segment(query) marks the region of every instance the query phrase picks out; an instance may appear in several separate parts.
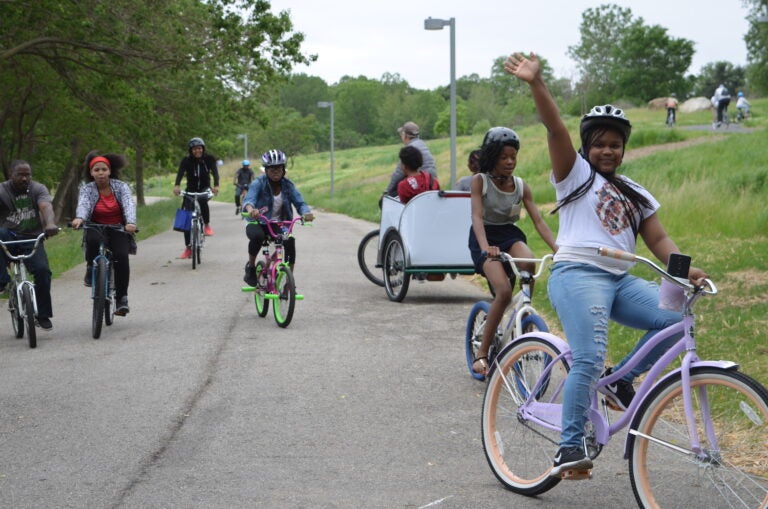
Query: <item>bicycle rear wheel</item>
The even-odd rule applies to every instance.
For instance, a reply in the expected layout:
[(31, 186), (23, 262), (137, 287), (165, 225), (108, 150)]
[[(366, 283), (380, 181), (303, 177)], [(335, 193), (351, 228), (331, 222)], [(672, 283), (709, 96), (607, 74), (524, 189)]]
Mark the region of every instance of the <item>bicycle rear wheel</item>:
[(32, 291), (29, 285), (26, 284), (22, 286), (22, 298), (23, 312), (26, 322), (28, 341), (29, 348), (36, 348), (37, 344), (35, 319), (34, 306), (34, 298), (32, 294)]
[(273, 307), (274, 318), (279, 326), (284, 328), (288, 326), (291, 322), (295, 306), (296, 289), (294, 277), (290, 268), (285, 265), (283, 265), (278, 268), (275, 285), (278, 298), (274, 300)]
[(637, 411), (630, 429), (638, 432), (629, 439), (629, 468), (632, 487), (638, 503), (644, 507), (768, 508), (768, 391), (754, 380), (741, 373), (713, 367), (693, 368), (691, 375), (693, 414), (702, 452), (697, 455), (691, 450), (691, 441), (683, 403), (683, 381), (679, 373), (654, 388)]
[(490, 309), (490, 304), (485, 301), (479, 301), (472, 308), (468, 316), (465, 333), (465, 350), (467, 365), (471, 376), (477, 380), (485, 380), (485, 376), (474, 372), (473, 368), (473, 364), (482, 341), (482, 337), (485, 326), (488, 313)]
[(92, 288), (93, 294), (92, 327), (92, 338), (99, 339), (101, 334), (104, 315), (106, 295), (106, 277), (107, 271), (106, 262), (103, 258), (97, 260), (95, 271), (94, 283)]
[(256, 276), (259, 283), (255, 289), (254, 287), (254, 300), (258, 316), (263, 317), (267, 315), (269, 307), (269, 300), (265, 299), (265, 294), (267, 291), (266, 283), (267, 279), (262, 273), (265, 269), (265, 263), (261, 261), (256, 262), (255, 270)]
[(9, 295), (8, 308), (11, 315), (14, 332), (17, 339), (23, 337), (24, 333), (24, 318), (21, 312), (21, 308), (16, 291), (16, 287), (12, 286), (9, 290)]
[(358, 263), (364, 275), (373, 283), (382, 287), (385, 285), (382, 275), (381, 265), (377, 266), (378, 252), (379, 230), (377, 229), (370, 232), (364, 236), (359, 245), (357, 253)]
[[(559, 442), (563, 386), (570, 367), (563, 358), (553, 362), (561, 353), (557, 347), (544, 338), (527, 338), (510, 344), (496, 359), (491, 371), (485, 394), (481, 419), (483, 445), (487, 461), (497, 479), (509, 490), (528, 496), (534, 496), (547, 491), (559, 483), (559, 478), (549, 476), (553, 458)], [(519, 411), (533, 390), (538, 395), (527, 408), (531, 419)]]

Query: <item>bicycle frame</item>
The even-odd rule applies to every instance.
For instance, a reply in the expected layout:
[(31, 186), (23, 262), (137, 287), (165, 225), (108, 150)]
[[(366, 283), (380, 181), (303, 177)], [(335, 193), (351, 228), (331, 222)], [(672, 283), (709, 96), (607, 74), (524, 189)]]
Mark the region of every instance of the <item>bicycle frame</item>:
[[(515, 258), (505, 252), (501, 252), (500, 257), (509, 263), (515, 276), (520, 279), (521, 287), (520, 291), (515, 295), (511, 304), (514, 306), (514, 311), (505, 328), (503, 338), (504, 343), (508, 342), (511, 338), (520, 336), (522, 333), (522, 321), (524, 317), (530, 314), (538, 314), (532, 304), (532, 285), (534, 281), (540, 278), (543, 273), (544, 269), (553, 258), (553, 254), (548, 254), (540, 258)], [(519, 262), (526, 263), (539, 263), (538, 269), (535, 274), (531, 274), (527, 271), (520, 271), (516, 264)]]
[[(607, 411), (600, 412), (599, 393), (594, 391), (587, 419), (594, 425), (594, 440), (603, 447), (611, 437), (630, 423), (636, 411), (653, 388), (667, 378), (681, 374), (683, 382), (683, 398), (687, 425), (691, 438), (691, 450), (696, 456), (703, 453), (699, 440), (699, 435), (694, 425), (692, 398), (690, 383), (690, 373), (693, 368), (703, 366), (713, 366), (728, 370), (738, 369), (738, 364), (728, 361), (702, 361), (697, 355), (694, 334), (695, 317), (692, 311), (693, 304), (703, 295), (714, 295), (718, 292), (713, 282), (707, 279), (704, 287), (696, 288), (687, 282), (681, 282), (645, 258), (614, 251), (605, 249), (601, 254), (618, 257), (626, 260), (641, 261), (658, 272), (667, 280), (683, 289), (686, 297), (683, 303), (682, 320), (660, 331), (649, 339), (624, 366), (598, 381), (597, 388), (614, 383), (634, 368), (656, 346), (670, 338), (682, 334), (681, 338), (653, 365), (636, 391), (635, 396), (626, 411), (613, 423), (609, 422)], [(530, 391), (526, 400), (518, 410), (525, 418), (553, 431), (560, 431), (560, 409), (545, 401), (536, 400), (542, 385), (548, 382), (550, 370), (562, 360), (572, 361), (570, 349), (565, 341), (551, 334), (539, 332), (520, 336), (519, 340), (531, 337), (542, 337), (557, 345), (562, 353), (551, 361)], [(662, 376), (665, 369), (681, 355), (682, 366)], [(628, 457), (629, 442), (638, 433), (630, 429), (625, 442), (624, 457)], [(712, 430), (707, 428), (706, 432), (711, 444), (717, 444), (717, 439)], [(662, 444), (680, 451), (689, 452), (672, 444)], [(498, 367), (498, 361), (491, 367), (492, 371)]]
[[(24, 260), (31, 258), (35, 253), (38, 247), (45, 237), (47, 235), (43, 232), (34, 239), (29, 239), (6, 241), (0, 241), (0, 246), (5, 254), (10, 263), (13, 276), (12, 281), (13, 289), (17, 298), (16, 302), (22, 303), (22, 294), (24, 285), (28, 287), (32, 295), (33, 311), (34, 317), (38, 314), (34, 283), (29, 280), (26, 267)], [(30, 253), (14, 255), (9, 251), (13, 246), (24, 247), (28, 246), (33, 243)]]
[[(288, 265), (283, 258), (283, 242), (291, 236), (294, 225), (299, 221), (303, 222), (302, 216), (299, 216), (288, 221), (276, 221), (266, 218), (259, 217), (254, 223), (265, 225), (270, 237), (263, 247), (262, 251), (266, 265), (265, 269), (268, 275), (267, 280), (267, 293), (271, 295), (276, 295), (276, 281), (278, 269), (280, 265)], [(274, 242), (275, 249), (270, 254), (270, 243)], [(274, 231), (273, 226), (280, 229), (278, 233)]]

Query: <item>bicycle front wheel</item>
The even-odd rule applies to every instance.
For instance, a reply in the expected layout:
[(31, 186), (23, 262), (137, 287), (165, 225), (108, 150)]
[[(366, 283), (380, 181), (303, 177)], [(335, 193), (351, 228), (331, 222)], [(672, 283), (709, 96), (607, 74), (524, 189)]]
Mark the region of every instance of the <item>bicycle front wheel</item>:
[(200, 236), (199, 229), (199, 225), (197, 220), (193, 220), (192, 224), (192, 228), (190, 234), (190, 245), (192, 264), (192, 269), (195, 270), (199, 262), (198, 258), (198, 254), (199, 236)]
[(287, 327), (291, 322), (295, 306), (296, 289), (294, 277), (290, 268), (284, 265), (278, 269), (276, 280), (276, 291), (278, 295), (273, 304), (273, 311), (274, 317), (278, 325), (283, 328)]
[[(562, 353), (555, 345), (543, 338), (527, 338), (513, 343), (498, 356), (493, 364), (485, 394), (481, 419), (483, 445), (487, 461), (497, 479), (509, 490), (528, 496), (534, 496), (547, 491), (559, 483), (560, 478), (548, 476), (559, 441), (563, 386), (570, 367), (563, 358), (553, 362)], [(528, 406), (525, 414), (520, 411), (528, 398), (535, 391), (536, 396)]]
[(26, 322), (28, 341), (29, 348), (36, 348), (37, 344), (34, 307), (34, 297), (31, 289), (29, 285), (25, 284), (22, 287), (22, 298), (23, 312)]
[(468, 316), (465, 334), (465, 350), (467, 365), (471, 376), (477, 380), (485, 380), (485, 376), (474, 372), (473, 368), (473, 364), (482, 341), (483, 332), (485, 327), (487, 315), (490, 309), (490, 304), (485, 301), (479, 301), (472, 308)]
[(10, 288), (8, 308), (11, 315), (14, 332), (17, 339), (23, 337), (24, 333), (24, 317), (23, 317), (15, 286)]
[(700, 442), (701, 452), (692, 451), (690, 434), (683, 401), (683, 381), (679, 373), (654, 388), (637, 411), (630, 429), (629, 454), (630, 479), (637, 502), (643, 507), (768, 508), (768, 391), (751, 378), (741, 373), (713, 367), (702, 367), (691, 370), (691, 381), (694, 425)]
[(106, 261), (103, 259), (98, 259), (94, 270), (96, 271), (92, 290), (93, 294), (92, 327), (92, 338), (99, 339), (101, 334), (104, 315), (106, 295), (106, 290), (107, 280), (106, 282), (107, 272)]
[(267, 315), (269, 307), (269, 301), (265, 298), (265, 294), (267, 291), (266, 285), (261, 283), (266, 283), (267, 280), (262, 273), (265, 269), (265, 263), (262, 261), (258, 261), (255, 267), (255, 272), (259, 283), (255, 289), (254, 287), (254, 299), (257, 312), (259, 317), (264, 317)]
[(378, 253), (379, 230), (377, 229), (370, 232), (364, 236), (359, 245), (357, 253), (358, 264), (361, 270), (368, 280), (377, 285), (383, 287), (385, 284), (383, 279), (381, 266), (377, 267)]
[(110, 326), (114, 323), (115, 308), (116, 304), (114, 282), (114, 266), (110, 264), (109, 277), (108, 289), (106, 293), (104, 312), (104, 318), (106, 326)]
[(410, 274), (405, 271), (406, 267), (405, 252), (403, 244), (400, 236), (395, 234), (389, 237), (387, 241), (383, 257), (383, 263), (384, 265), (383, 274), (386, 292), (390, 300), (396, 302), (401, 302), (407, 293), (410, 281)]

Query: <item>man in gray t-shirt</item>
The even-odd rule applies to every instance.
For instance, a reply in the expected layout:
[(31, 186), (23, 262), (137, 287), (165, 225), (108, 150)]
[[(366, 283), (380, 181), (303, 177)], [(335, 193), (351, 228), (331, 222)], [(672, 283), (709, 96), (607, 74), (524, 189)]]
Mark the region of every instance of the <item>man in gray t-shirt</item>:
[[(0, 184), (0, 240), (6, 241), (34, 238), (44, 230), (48, 236), (56, 235), (58, 230), (52, 205), (52, 199), (45, 185), (32, 181), (32, 173), (30, 165), (26, 161), (16, 160), (11, 163), (9, 170), (9, 180)], [(29, 272), (33, 274), (35, 282), (35, 291), (38, 311), (37, 324), (46, 331), (51, 329), (52, 304), (50, 291), (51, 285), (51, 273), (43, 243), (41, 243), (33, 256), (24, 262)], [(10, 282), (5, 255), (3, 253), (0, 257), (0, 290)]]
[[(423, 163), (420, 169), (431, 174), (434, 179), (438, 179), (434, 158), (423, 140), (419, 139), (420, 130), (418, 125), (410, 120), (397, 130), (404, 145), (409, 146), (414, 146), (422, 152)], [(396, 167), (391, 176), (390, 182), (383, 194), (396, 197), (398, 184), (405, 176), (399, 162)]]

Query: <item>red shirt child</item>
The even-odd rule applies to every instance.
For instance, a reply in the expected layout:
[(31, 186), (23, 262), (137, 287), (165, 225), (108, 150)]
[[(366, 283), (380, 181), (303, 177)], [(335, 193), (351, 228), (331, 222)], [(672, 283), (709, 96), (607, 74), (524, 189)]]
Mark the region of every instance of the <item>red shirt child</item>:
[(405, 178), (398, 183), (398, 197), (402, 203), (406, 203), (415, 196), (426, 191), (440, 189), (438, 181), (428, 173), (420, 170), (423, 160), (421, 152), (416, 148), (412, 146), (406, 146), (401, 149), (399, 154), (400, 162)]

